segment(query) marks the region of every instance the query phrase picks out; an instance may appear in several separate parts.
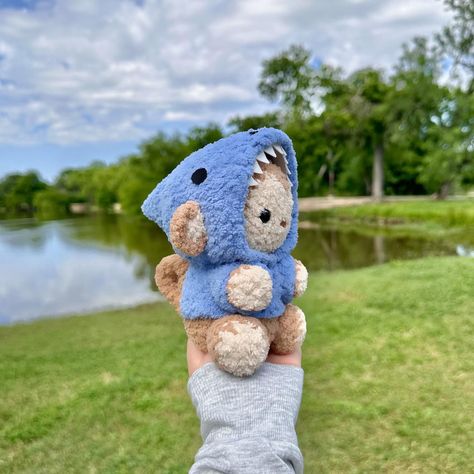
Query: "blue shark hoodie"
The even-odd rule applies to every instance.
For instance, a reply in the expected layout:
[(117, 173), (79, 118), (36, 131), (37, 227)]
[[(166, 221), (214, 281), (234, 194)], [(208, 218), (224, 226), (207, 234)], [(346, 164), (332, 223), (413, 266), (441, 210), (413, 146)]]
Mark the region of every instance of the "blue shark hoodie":
[[(160, 226), (170, 239), (170, 221), (177, 208), (188, 200), (199, 203), (208, 237), (204, 251), (196, 257), (187, 256), (175, 248), (176, 253), (188, 260), (190, 264), (184, 279), (180, 302), (180, 311), (185, 319), (206, 318), (214, 319), (231, 314), (240, 314), (263, 318), (269, 318), (281, 316), (294, 295), (295, 265), (290, 254), (297, 242), (298, 203), (297, 196), (297, 167), (295, 154), (290, 138), (283, 132), (273, 128), (262, 128), (234, 134), (204, 147), (188, 156), (164, 179), (160, 182), (143, 203), (142, 210), (145, 215)], [(286, 152), (293, 199), (292, 220), (288, 235), (282, 245), (272, 253), (251, 249), (246, 239), (244, 212), (249, 183), (257, 156), (271, 145), (280, 145)], [(227, 283), (231, 272), (243, 264), (258, 265), (268, 271), (272, 278), (273, 292), (270, 304), (262, 311), (243, 311), (230, 304), (227, 297)], [(192, 173), (201, 168), (206, 168), (207, 178), (198, 185), (191, 180)]]

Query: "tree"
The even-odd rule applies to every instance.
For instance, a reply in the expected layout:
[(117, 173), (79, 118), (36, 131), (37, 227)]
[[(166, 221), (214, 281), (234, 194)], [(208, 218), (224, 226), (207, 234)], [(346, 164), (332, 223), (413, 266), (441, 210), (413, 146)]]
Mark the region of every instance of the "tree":
[(444, 28), (436, 37), (442, 51), (450, 57), (454, 61), (454, 65), (463, 68), (468, 74), (469, 85), (468, 90), (474, 94), (474, 2), (471, 0), (444, 0), (445, 5), (452, 11), (454, 16), (452, 23)]
[(196, 127), (192, 128), (188, 134), (187, 139), (188, 139), (190, 148), (194, 150), (198, 150), (208, 144), (216, 141), (223, 137), (223, 133), (221, 128), (218, 124), (214, 123), (210, 123), (206, 126), (202, 127)]
[(388, 120), (391, 124), (388, 147), (390, 175), (388, 177), (388, 185), (398, 194), (425, 194), (427, 190), (422, 181), (418, 179), (423, 160), (428, 152), (430, 134), (431, 128), (437, 125), (433, 122), (433, 117), (438, 116), (441, 102), (448, 93), (448, 89), (439, 85), (440, 67), (440, 56), (434, 47), (430, 45), (426, 38), (416, 37), (408, 44), (404, 44), (402, 54), (394, 68), (390, 81), (392, 86), (388, 99)]
[(21, 212), (31, 213), (33, 210), (33, 205), (34, 197), (36, 193), (47, 188), (47, 184), (41, 180), (37, 172), (30, 171), (23, 174), (17, 173), (6, 176), (0, 183), (0, 208), (4, 208), (6, 212), (15, 214)]
[(384, 194), (384, 160), (386, 133), (389, 127), (386, 119), (387, 115), (387, 107), (386, 100), (389, 89), (389, 85), (384, 80), (382, 72), (374, 69), (365, 69), (355, 73), (349, 78), (354, 87), (354, 92), (349, 109), (353, 113), (358, 125), (357, 128), (362, 138), (369, 146), (373, 154), (372, 179), (371, 193), (374, 199), (381, 200)]
[(70, 196), (66, 193), (53, 187), (48, 188), (36, 193), (34, 197), (34, 205), (37, 215), (44, 219), (48, 219), (62, 217), (66, 216), (69, 212), (69, 206), (71, 202)]
[(257, 129), (263, 127), (268, 127), (281, 128), (283, 125), (283, 119), (280, 112), (270, 112), (260, 115), (253, 115), (242, 117), (237, 116), (230, 119), (228, 124), (232, 128), (234, 132), (242, 131), (246, 131), (250, 129)]
[(272, 101), (277, 101), (281, 103), (286, 111), (293, 117), (301, 118), (311, 113), (311, 100), (314, 93), (315, 79), (314, 71), (310, 63), (311, 53), (302, 46), (296, 45), (292, 45), (286, 50), (274, 57), (264, 61), (260, 81), (258, 85), (258, 89), (262, 96)]
[(70, 202), (86, 202), (91, 205), (95, 206), (102, 210), (107, 211), (114, 203), (118, 201), (117, 192), (121, 175), (118, 165), (107, 166), (104, 162), (96, 161), (90, 165), (82, 168), (64, 170), (59, 176), (56, 181), (56, 186), (59, 190), (67, 193), (70, 197)]
[(474, 144), (474, 114), (472, 94), (466, 93), (459, 88), (439, 85), (441, 54), (424, 38), (415, 38), (410, 45), (404, 45), (402, 55), (395, 69), (395, 73), (391, 79), (394, 86), (391, 99), (390, 115), (395, 126), (392, 132), (391, 142), (404, 158), (402, 167), (397, 168), (397, 179), (401, 181), (409, 166), (411, 172), (408, 178), (412, 183), (417, 182), (423, 186), (424, 192), (436, 193), (439, 198), (445, 198), (454, 187), (463, 183), (467, 177), (474, 162), (473, 154)]
[(154, 137), (140, 145), (140, 153), (124, 158), (121, 163), (122, 180), (118, 187), (119, 200), (125, 212), (133, 214), (141, 214), (141, 206), (144, 200), (157, 184), (173, 170), (181, 160), (194, 151), (193, 144), (179, 133), (169, 136), (161, 132)]
[[(386, 101), (390, 87), (381, 71), (368, 68), (357, 71), (347, 77), (343, 76), (342, 70), (326, 67), (320, 69), (317, 79), (321, 92), (321, 99), (325, 108), (322, 115), (328, 117), (328, 122), (333, 124), (332, 129), (332, 135), (339, 138), (344, 136), (352, 140), (352, 146), (370, 151), (372, 155), (372, 177), (371, 192), (373, 197), (378, 200), (382, 198), (384, 193), (384, 158), (386, 134), (388, 128), (387, 119), (387, 106)], [(335, 128), (334, 124), (339, 124)]]
[(435, 192), (438, 198), (442, 199), (446, 198), (454, 186), (462, 184), (464, 180), (468, 183), (472, 183), (474, 175), (474, 97), (465, 95), (460, 89), (451, 92), (442, 102), (438, 116), (434, 117), (435, 126), (430, 127), (427, 143), (429, 144), (427, 153), (420, 168), (419, 180), (425, 185), (428, 191)]

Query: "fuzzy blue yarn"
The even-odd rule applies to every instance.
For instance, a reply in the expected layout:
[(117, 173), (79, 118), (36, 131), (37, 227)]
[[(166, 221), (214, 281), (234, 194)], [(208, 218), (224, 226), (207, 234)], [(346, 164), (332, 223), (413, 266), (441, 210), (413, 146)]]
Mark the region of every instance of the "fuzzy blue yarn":
[[(204, 250), (197, 258), (184, 255), (177, 249), (174, 250), (190, 262), (184, 281), (180, 304), (183, 318), (192, 319), (200, 317), (215, 318), (238, 313), (264, 318), (280, 316), (293, 297), (295, 273), (294, 263), (290, 254), (297, 242), (298, 203), (297, 196), (297, 165), (294, 151), (290, 138), (283, 132), (273, 128), (261, 128), (256, 131), (240, 132), (208, 145), (187, 157), (152, 191), (143, 204), (142, 210), (146, 217), (158, 224), (169, 237), (170, 221), (177, 208), (188, 200), (199, 202), (209, 240)], [(244, 208), (248, 190), (248, 184), (257, 155), (272, 144), (280, 144), (286, 150), (294, 203), (291, 226), (286, 240), (276, 251), (268, 253), (250, 249), (245, 234)], [(264, 310), (257, 312), (244, 312), (234, 307), (227, 301), (226, 286), (230, 273), (241, 264), (258, 265), (266, 269), (271, 274), (273, 285), (273, 295), (270, 305)], [(194, 171), (200, 168), (207, 169), (207, 179), (199, 185), (192, 183), (191, 178)]]

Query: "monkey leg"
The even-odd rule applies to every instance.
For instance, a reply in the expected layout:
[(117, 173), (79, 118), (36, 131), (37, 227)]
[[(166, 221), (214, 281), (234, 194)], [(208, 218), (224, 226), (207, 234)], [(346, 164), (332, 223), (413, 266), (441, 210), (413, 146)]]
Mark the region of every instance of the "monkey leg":
[(271, 329), (272, 334), (270, 350), (274, 353), (283, 355), (292, 353), (294, 351), (303, 343), (306, 333), (306, 322), (304, 313), (300, 308), (292, 304), (288, 304), (282, 316), (271, 320), (264, 320), (264, 324), (268, 324)]
[(208, 319), (200, 318), (191, 320), (184, 319), (184, 325), (187, 335), (198, 348), (203, 352), (208, 352), (207, 343), (207, 335), (210, 327), (214, 320)]
[(247, 376), (253, 374), (258, 367), (266, 360), (269, 350), (270, 340), (268, 332), (266, 328), (259, 319), (240, 315), (229, 315), (213, 321), (207, 334), (207, 347), (209, 352), (218, 366), (224, 370), (236, 376)]

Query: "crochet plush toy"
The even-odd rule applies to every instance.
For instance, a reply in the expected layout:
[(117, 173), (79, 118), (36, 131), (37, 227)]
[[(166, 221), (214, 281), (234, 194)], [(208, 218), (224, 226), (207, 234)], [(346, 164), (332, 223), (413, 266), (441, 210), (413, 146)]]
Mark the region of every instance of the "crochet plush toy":
[(206, 146), (187, 157), (152, 191), (142, 206), (143, 213), (164, 230), (176, 253), (163, 259), (157, 266), (155, 278), (158, 288), (182, 315), (187, 335), (204, 352), (208, 352), (222, 369), (239, 376), (251, 375), (266, 358), (270, 350), (278, 354), (290, 354), (302, 344), (306, 331), (305, 314), (296, 306), (291, 304), (293, 297), (301, 295), (306, 290), (308, 273), (302, 263), (292, 258), (290, 254), (297, 241), (297, 165), (291, 141), (282, 131), (270, 127), (238, 133)]

